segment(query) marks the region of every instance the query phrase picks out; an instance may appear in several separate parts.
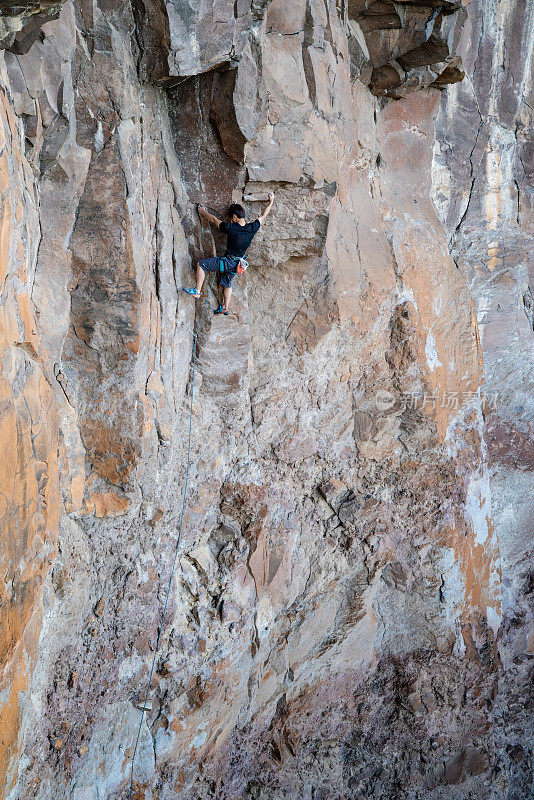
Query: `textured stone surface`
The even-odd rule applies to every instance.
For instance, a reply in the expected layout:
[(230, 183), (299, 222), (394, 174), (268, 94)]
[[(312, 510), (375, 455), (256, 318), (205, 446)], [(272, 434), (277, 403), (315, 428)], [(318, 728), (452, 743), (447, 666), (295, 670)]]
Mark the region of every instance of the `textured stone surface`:
[(27, 53), (39, 35), (43, 24), (49, 20), (57, 18), (64, 0), (44, 0), (44, 2), (31, 0), (20, 2), (12, 2), (8, 0), (1, 0), (0, 5), (0, 48), (8, 48), (13, 52), (19, 54)]
[[(129, 769), (177, 536), (186, 463), (193, 329), (201, 314), (180, 288), (191, 280), (191, 259), (220, 248), (219, 236), (200, 226), (194, 204), (201, 200), (222, 216), (230, 199), (243, 201), (252, 217), (274, 189), (276, 204), (250, 249), (250, 269), (237, 283), (231, 316), (213, 318), (211, 297), (198, 340), (188, 500), (177, 567), (136, 763), (135, 796), (142, 800), (408, 798), (524, 798), (529, 790), (528, 721), (528, 534), (529, 404), (524, 387), (530, 296), (526, 287), (529, 212), (527, 72), (520, 57), (532, 27), (513, 5), (459, 8), (453, 3), (347, 3), (320, 0), (209, 2), (66, 2), (58, 19), (45, 21), (32, 45), (2, 52), (1, 253), (2, 438), (7, 454), (0, 471), (2, 530), (1, 800), (122, 800), (128, 796)], [(482, 407), (479, 387), (504, 393), (495, 410)], [(519, 312), (498, 322), (503, 302)], [(466, 80), (440, 92), (466, 69)], [(400, 77), (391, 92), (389, 68)]]
[(375, 96), (403, 97), (415, 90), (432, 86), (439, 88), (462, 80), (464, 76), (461, 57), (451, 49), (458, 10), (469, 3), (429, 1), (425, 2), (401, 2), (396, 4), (387, 0), (351, 0), (348, 5), (348, 31), (353, 40), (351, 51), (353, 70)]
[[(533, 527), (532, 486), (534, 415), (532, 400), (532, 371), (533, 339), (532, 292), (534, 254), (532, 204), (533, 169), (532, 154), (532, 93), (531, 56), (534, 42), (533, 11), (519, 15), (513, 4), (487, 1), (477, 10), (469, 6), (466, 24), (457, 39), (471, 78), (443, 99), (437, 122), (438, 139), (434, 165), (434, 195), (449, 238), (450, 249), (469, 286), (476, 305), (484, 363), (483, 390), (489, 399), (484, 415), (484, 438), (487, 449), (493, 514), (500, 545), (503, 592), (503, 623), (499, 649), (503, 668), (494, 712), (499, 771), (495, 791), (508, 798), (523, 798), (532, 782), (532, 740), (523, 733), (529, 729), (531, 708), (517, 699), (529, 696), (532, 679), (532, 591)], [(514, 774), (512, 786), (507, 788), (506, 775)], [(475, 52), (470, 46), (475, 38), (481, 43)]]

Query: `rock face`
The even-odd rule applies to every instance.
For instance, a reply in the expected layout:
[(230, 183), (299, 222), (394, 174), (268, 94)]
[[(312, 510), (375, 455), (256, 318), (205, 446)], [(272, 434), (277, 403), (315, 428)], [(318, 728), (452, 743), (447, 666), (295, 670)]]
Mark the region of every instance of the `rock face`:
[(63, 0), (45, 0), (44, 2), (24, 1), (19, 3), (8, 0), (0, 0), (0, 47), (9, 49), (11, 53), (26, 54), (39, 35), (43, 24), (50, 20), (58, 18)]
[[(533, 52), (533, 10), (524, 16), (512, 7), (487, 1), (478, 8), (467, 7), (467, 18), (456, 45), (463, 58), (470, 78), (443, 97), (437, 120), (437, 137), (434, 165), (434, 197), (449, 240), (450, 249), (475, 301), (485, 366), (483, 390), (491, 401), (485, 410), (485, 436), (494, 522), (499, 539), (503, 590), (503, 623), (499, 650), (503, 666), (494, 714), (500, 773), (498, 783), (502, 797), (522, 797), (529, 792), (518, 783), (507, 795), (506, 774), (532, 777), (531, 752), (521, 732), (529, 728), (528, 709), (517, 698), (528, 697), (531, 685), (532, 631), (532, 493), (529, 488), (533, 465), (532, 345), (534, 325), (532, 295), (533, 225), (532, 73), (526, 54)], [(471, 45), (476, 39), (481, 43), (475, 52)]]
[[(179, 556), (135, 764), (134, 795), (138, 800), (409, 798), (525, 798), (531, 784), (527, 710), (529, 598), (528, 488), (531, 414), (524, 352), (532, 339), (532, 300), (527, 281), (531, 211), (528, 151), (530, 74), (524, 57), (533, 26), (512, 2), (476, 4), (249, 0), (226, 2), (67, 0), (60, 12), (30, 3), (11, 8), (0, 68), (1, 332), (2, 519), (0, 799), (117, 800), (129, 797), (130, 767), (177, 539), (187, 464), (193, 332), (208, 301), (198, 338), (187, 504)], [(212, 317), (215, 298), (206, 294), (197, 307), (180, 289), (192, 281), (191, 260), (220, 250), (219, 235), (200, 226), (194, 204), (202, 200), (221, 217), (232, 198), (257, 216), (270, 190), (277, 192), (274, 209), (249, 250), (251, 268), (237, 283), (230, 317)]]

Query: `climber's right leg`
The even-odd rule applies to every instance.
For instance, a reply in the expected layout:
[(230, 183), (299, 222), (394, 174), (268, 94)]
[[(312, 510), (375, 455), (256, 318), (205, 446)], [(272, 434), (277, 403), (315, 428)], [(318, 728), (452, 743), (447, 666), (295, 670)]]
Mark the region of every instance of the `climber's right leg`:
[(223, 291), (223, 303), (218, 306), (214, 313), (217, 314), (223, 314), (228, 317), (228, 311), (232, 294), (232, 290), (231, 285), (236, 273), (230, 270), (225, 270), (221, 276), (220, 281), (220, 285)]

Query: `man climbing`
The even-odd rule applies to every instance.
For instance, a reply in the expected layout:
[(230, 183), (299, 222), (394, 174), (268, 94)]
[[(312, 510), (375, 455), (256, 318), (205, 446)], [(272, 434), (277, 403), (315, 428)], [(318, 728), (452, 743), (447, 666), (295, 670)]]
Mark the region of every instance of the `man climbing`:
[(215, 271), (220, 273), (220, 284), (223, 289), (223, 303), (218, 306), (214, 313), (228, 315), (228, 311), (232, 292), (231, 285), (234, 278), (237, 273), (240, 262), (244, 261), (245, 254), (259, 228), (271, 210), (274, 200), (274, 193), (270, 191), (268, 204), (263, 213), (254, 222), (246, 223), (244, 210), (241, 205), (234, 203), (229, 207), (228, 214), (229, 222), (223, 222), (206, 210), (202, 205), (198, 209), (202, 217), (217, 227), (227, 235), (227, 244), (225, 254), (221, 257), (217, 256), (200, 260), (197, 265), (196, 289), (183, 288), (185, 292), (198, 300), (200, 296), (206, 273)]

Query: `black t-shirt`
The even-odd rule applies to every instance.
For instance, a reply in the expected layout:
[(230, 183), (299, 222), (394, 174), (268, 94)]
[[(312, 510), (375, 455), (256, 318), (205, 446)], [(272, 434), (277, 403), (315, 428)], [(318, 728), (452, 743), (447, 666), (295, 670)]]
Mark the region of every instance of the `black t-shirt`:
[(260, 222), (257, 218), (254, 222), (247, 223), (243, 226), (236, 223), (231, 223), (221, 222), (219, 229), (227, 234), (227, 249), (225, 255), (229, 257), (237, 260), (243, 257), (251, 243), (254, 236), (260, 227)]

